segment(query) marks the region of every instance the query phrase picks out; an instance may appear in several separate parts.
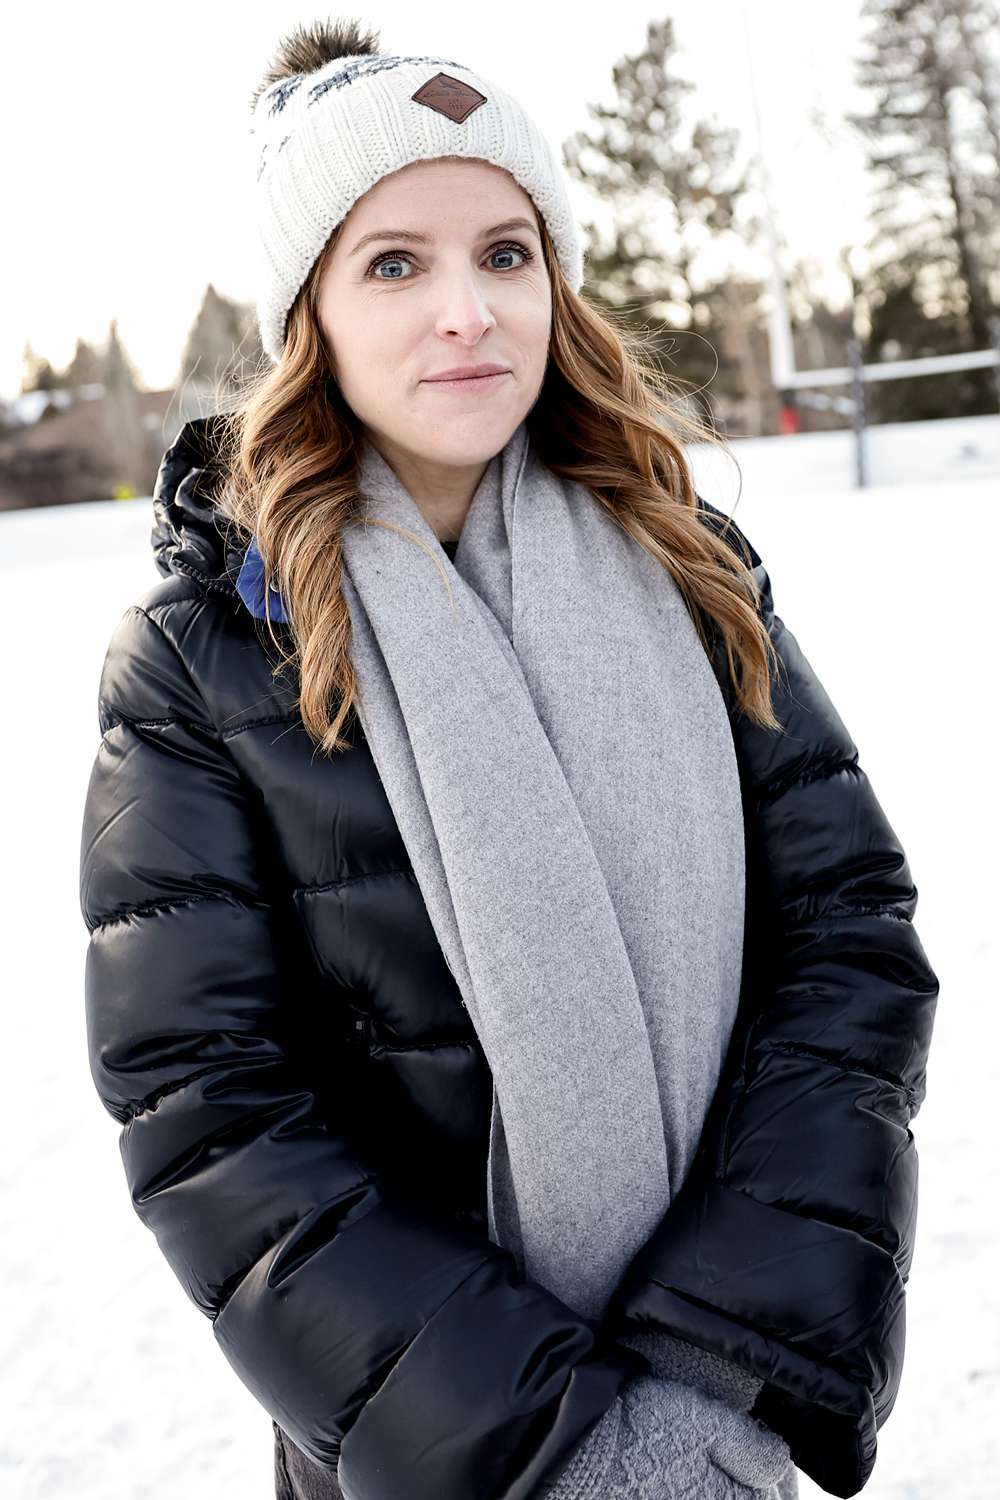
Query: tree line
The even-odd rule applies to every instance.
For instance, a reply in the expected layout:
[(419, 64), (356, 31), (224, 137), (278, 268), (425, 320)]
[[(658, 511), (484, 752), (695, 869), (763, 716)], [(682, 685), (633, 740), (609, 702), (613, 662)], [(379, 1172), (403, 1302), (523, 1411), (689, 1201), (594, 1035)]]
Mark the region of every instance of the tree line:
[[(1000, 22), (995, 0), (865, 0), (853, 70), (866, 107), (836, 123), (862, 143), (870, 191), (869, 236), (864, 246), (831, 246), (844, 272), (844, 296), (834, 305), (816, 293), (816, 264), (785, 258), (796, 362), (800, 369), (845, 365), (848, 340), (859, 337), (866, 362), (990, 348), (1000, 307)], [(698, 114), (696, 84), (681, 74), (674, 21), (668, 17), (648, 23), (643, 46), (613, 65), (613, 103), (588, 105), (589, 124), (562, 143), (566, 169), (611, 216), (610, 232), (586, 221), (587, 296), (647, 334), (653, 360), (729, 437), (776, 432), (780, 400), (771, 380), (766, 317), (767, 279), (745, 268), (768, 253), (754, 172), (735, 128)], [(215, 402), (232, 396), (263, 359), (251, 306), (231, 301), (209, 284), (180, 356), (176, 385), (204, 390)], [(996, 377), (987, 369), (872, 383), (868, 388), (868, 416), (875, 422), (980, 414), (996, 410)], [(79, 340), (71, 364), (60, 373), (28, 347), (22, 390), (76, 390), (86, 385), (139, 383), (114, 326), (101, 352)], [(802, 411), (802, 428), (842, 426), (849, 420), (842, 409)], [(862, 248), (863, 271), (850, 259)], [(729, 269), (709, 272), (708, 260)]]

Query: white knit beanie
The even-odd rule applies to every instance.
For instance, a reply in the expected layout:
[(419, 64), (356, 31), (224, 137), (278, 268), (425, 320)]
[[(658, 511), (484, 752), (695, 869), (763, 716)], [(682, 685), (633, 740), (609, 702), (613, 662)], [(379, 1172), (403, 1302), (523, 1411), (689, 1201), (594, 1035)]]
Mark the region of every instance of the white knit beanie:
[(532, 198), (547, 227), (563, 273), (574, 292), (583, 281), (583, 253), (562, 166), (539, 128), (513, 97), (480, 74), (446, 58), (357, 53), (338, 56), (315, 70), (285, 76), (259, 94), (252, 114), (251, 137), (256, 166), (256, 215), (258, 231), (257, 313), (263, 349), (276, 361), (281, 358), (288, 310), (332, 232), (359, 198), (381, 178), (415, 161), (450, 155), (481, 159), (507, 170)]

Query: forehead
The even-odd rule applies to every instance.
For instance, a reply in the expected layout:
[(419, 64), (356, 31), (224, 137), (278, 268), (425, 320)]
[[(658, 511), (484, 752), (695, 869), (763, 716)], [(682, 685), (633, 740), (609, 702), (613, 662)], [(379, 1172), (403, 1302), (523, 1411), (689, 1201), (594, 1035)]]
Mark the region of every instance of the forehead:
[(356, 199), (346, 217), (355, 222), (389, 211), (410, 213), (416, 217), (437, 219), (452, 208), (456, 217), (479, 205), (496, 208), (495, 218), (520, 213), (532, 218), (534, 210), (531, 197), (508, 171), (476, 157), (449, 156), (413, 162), (381, 178)]

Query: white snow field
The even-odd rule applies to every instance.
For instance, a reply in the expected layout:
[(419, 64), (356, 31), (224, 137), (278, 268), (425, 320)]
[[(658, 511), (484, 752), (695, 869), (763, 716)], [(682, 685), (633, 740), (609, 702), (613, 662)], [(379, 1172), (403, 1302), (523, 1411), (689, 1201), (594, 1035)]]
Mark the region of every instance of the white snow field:
[[(908, 1300), (906, 1364), (896, 1407), (882, 1430), (869, 1500), (987, 1500), (1000, 1494), (1000, 1169), (995, 1120), (1000, 1088), (1000, 995), (996, 914), (997, 793), (995, 613), (1000, 595), (1000, 417), (875, 429), (869, 436), (874, 487), (854, 490), (851, 437), (837, 433), (734, 442), (744, 489), (734, 513), (769, 568), (778, 613), (796, 636), (859, 746), (862, 763), (907, 853), (919, 893), (915, 927), (942, 983), (925, 1102), (913, 1125), (920, 1156), (920, 1215)], [(99, 739), (96, 692), (105, 647), (123, 611), (158, 579), (149, 550), (149, 498), (17, 512), (0, 517), (0, 583), (5, 607), (2, 896), (8, 1048), (0, 1125), (4, 1232), (0, 1238), (1, 1406), (0, 1495), (17, 1500), (273, 1500), (271, 1419), (240, 1382), (131, 1206), (118, 1151), (118, 1126), (100, 1104), (88, 1070), (83, 999), (85, 930), (77, 896), (82, 801)], [(729, 511), (738, 488), (732, 463), (699, 449), (692, 454), (699, 492)], [(803, 1500), (824, 1493), (802, 1476)]]

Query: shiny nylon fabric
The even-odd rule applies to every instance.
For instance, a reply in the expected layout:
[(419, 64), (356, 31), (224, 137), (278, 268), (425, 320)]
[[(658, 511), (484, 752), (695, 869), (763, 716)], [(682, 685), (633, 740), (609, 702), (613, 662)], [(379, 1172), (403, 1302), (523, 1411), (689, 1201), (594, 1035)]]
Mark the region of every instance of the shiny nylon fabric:
[[(850, 735), (772, 603), (768, 574), (751, 548), (765, 618), (783, 667), (773, 698), (783, 737), (732, 718), (747, 828), (747, 919), (740, 1015), (698, 1157), (680, 1194), (630, 1266), (600, 1326), (515, 1274), (510, 1258), (486, 1237), (482, 1193), (491, 1093), (489, 1071), (431, 928), (369, 751), (355, 723), (350, 751), (329, 761), (314, 755), (286, 678), (272, 678), (268, 637), (234, 590), (246, 547), (226, 536), (209, 500), (209, 422), (188, 423), (164, 458), (156, 484), (152, 544), (161, 580), (125, 613), (110, 642), (99, 689), (100, 741), (88, 789), (81, 836), (80, 901), (90, 935), (85, 980), (89, 1058), (97, 1092), (121, 1128), (121, 1156), (135, 1209), (242, 1380), (306, 1457), (338, 1479), (347, 1500), (525, 1500), (551, 1483), (642, 1359), (613, 1340), (623, 1326), (648, 1320), (766, 1377), (753, 1412), (788, 1440), (794, 1463), (832, 1494), (851, 1496), (864, 1486), (900, 1382), (917, 1198), (917, 1153), (910, 1126), (923, 1098), (938, 983), (911, 923), (918, 897), (904, 853), (871, 788)], [(701, 519), (721, 529), (726, 518), (702, 500)], [(718, 650), (712, 661), (729, 704), (732, 693)], [(730, 522), (731, 545), (748, 545)]]

